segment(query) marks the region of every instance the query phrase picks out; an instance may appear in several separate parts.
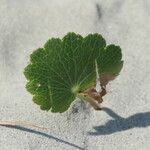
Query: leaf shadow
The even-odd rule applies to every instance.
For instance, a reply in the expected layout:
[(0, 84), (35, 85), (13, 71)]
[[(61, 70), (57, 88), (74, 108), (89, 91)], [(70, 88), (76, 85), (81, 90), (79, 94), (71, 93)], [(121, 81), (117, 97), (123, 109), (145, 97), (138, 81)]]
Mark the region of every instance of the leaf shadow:
[(88, 132), (90, 136), (91, 135), (95, 136), (102, 135), (107, 135), (112, 134), (116, 132), (119, 132), (127, 130), (133, 128), (137, 127), (139, 128), (146, 127), (150, 126), (150, 111), (148, 112), (144, 112), (135, 114), (126, 118), (124, 118), (120, 116), (110, 109), (106, 107), (105, 107), (101, 109), (107, 113), (107, 114), (113, 118), (114, 119), (109, 120), (105, 125), (103, 125), (92, 127), (96, 130), (94, 132), (92, 131)]
[(15, 129), (26, 132), (32, 133), (38, 135), (40, 135), (49, 139), (52, 139), (57, 141), (58, 142), (68, 145), (80, 150), (84, 150), (85, 149), (77, 145), (72, 143), (59, 138), (54, 136), (40, 131), (36, 131), (36, 130), (24, 127), (17, 125), (0, 125), (1, 126), (7, 127), (10, 128)]

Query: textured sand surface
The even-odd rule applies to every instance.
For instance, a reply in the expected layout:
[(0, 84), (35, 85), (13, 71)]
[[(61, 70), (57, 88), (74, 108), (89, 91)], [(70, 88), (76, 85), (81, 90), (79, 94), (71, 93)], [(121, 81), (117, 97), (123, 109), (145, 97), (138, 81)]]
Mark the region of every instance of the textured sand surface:
[[(10, 127), (6, 127), (0, 126), (0, 150), (90, 150), (150, 150), (150, 58), (150, 0), (70, 0), (0, 0), (0, 120), (18, 120), (27, 121), (47, 127), (49, 130), (43, 130), (30, 128)], [(44, 112), (40, 110), (38, 106), (33, 104), (31, 95), (26, 91), (24, 86), (26, 81), (23, 75), (23, 69), (28, 62), (29, 54), (35, 49), (42, 46), (51, 37), (61, 37), (69, 31), (73, 31), (81, 34), (84, 36), (91, 32), (97, 32), (103, 35), (108, 43), (115, 43), (121, 46), (123, 51), (124, 67), (119, 77), (108, 86), (108, 94), (104, 98), (103, 111), (95, 111), (87, 105), (77, 100), (67, 112), (62, 114), (53, 114), (50, 112)]]

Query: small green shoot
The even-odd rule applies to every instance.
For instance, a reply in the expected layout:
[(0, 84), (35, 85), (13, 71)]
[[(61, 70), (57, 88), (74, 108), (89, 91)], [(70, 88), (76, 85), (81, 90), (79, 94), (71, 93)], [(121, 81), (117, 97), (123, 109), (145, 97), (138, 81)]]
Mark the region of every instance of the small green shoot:
[(41, 110), (50, 110), (53, 112), (59, 112), (61, 113), (67, 110), (71, 104), (77, 97), (83, 100), (87, 101), (96, 109), (100, 109), (99, 103), (103, 101), (102, 97), (106, 94), (106, 86), (109, 81), (114, 79), (120, 72), (123, 66), (122, 55), (120, 47), (112, 44), (107, 46), (105, 39), (99, 34), (90, 34), (83, 38), (81, 35), (73, 33), (69, 33), (61, 39), (59, 38), (52, 38), (45, 44), (43, 48), (39, 48), (33, 52), (30, 56), (30, 63), (26, 66), (24, 70), (24, 74), (27, 79), (26, 89), (33, 95), (33, 101), (40, 106)]

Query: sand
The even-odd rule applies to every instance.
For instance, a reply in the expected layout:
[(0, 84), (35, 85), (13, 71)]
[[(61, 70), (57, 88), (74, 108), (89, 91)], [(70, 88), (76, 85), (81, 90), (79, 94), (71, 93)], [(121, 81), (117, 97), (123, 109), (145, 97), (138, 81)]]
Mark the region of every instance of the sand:
[[(0, 150), (81, 150), (150, 150), (150, 93), (150, 40), (150, 1), (148, 0), (67, 0), (25, 0), (0, 0), (0, 109), (0, 121), (27, 121), (47, 128), (49, 129), (41, 129), (29, 127), (11, 126), (0, 126)], [(78, 100), (74, 102), (68, 111), (62, 114), (54, 114), (50, 112), (41, 111), (38, 106), (32, 102), (32, 96), (26, 91), (25, 86), (26, 80), (23, 74), (23, 70), (29, 60), (29, 54), (35, 49), (42, 46), (50, 37), (63, 37), (68, 31), (73, 31), (85, 36), (89, 33), (97, 32), (103, 35), (108, 44), (113, 43), (121, 46), (123, 54), (124, 65), (123, 69), (117, 79), (110, 83), (107, 88), (108, 93), (104, 98), (103, 107), (102, 111), (95, 111), (88, 105)]]

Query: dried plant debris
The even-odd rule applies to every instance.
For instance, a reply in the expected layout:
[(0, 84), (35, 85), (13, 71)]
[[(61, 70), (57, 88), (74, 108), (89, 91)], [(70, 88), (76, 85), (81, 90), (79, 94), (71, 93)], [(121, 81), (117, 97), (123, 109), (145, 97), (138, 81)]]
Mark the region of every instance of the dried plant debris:
[(53, 112), (59, 112), (61, 113), (67, 110), (72, 102), (78, 97), (82, 100), (86, 100), (96, 109), (100, 109), (99, 103), (103, 102), (102, 98), (106, 93), (106, 86), (109, 81), (114, 79), (118, 75), (121, 70), (123, 65), (122, 56), (121, 50), (119, 46), (112, 45), (106, 45), (105, 39), (99, 34), (90, 34), (83, 38), (81, 35), (73, 33), (69, 33), (62, 38), (52, 38), (47, 41), (43, 48), (39, 48), (33, 52), (30, 56), (30, 63), (26, 66), (24, 70), (24, 74), (27, 79), (26, 89), (33, 95), (33, 101), (40, 106), (41, 110), (50, 110)]

